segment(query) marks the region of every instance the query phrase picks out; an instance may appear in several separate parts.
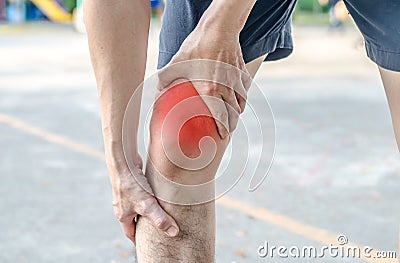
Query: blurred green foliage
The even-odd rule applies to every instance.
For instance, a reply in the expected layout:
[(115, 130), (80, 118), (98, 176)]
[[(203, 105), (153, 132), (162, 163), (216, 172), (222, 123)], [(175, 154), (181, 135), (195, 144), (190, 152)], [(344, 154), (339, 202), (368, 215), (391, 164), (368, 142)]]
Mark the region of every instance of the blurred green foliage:
[(75, 9), (76, 5), (77, 5), (76, 0), (64, 0), (62, 1), (63, 5), (68, 12), (72, 13), (73, 9)]
[(322, 5), (316, 0), (298, 0), (297, 4), (293, 13), (293, 21), (295, 24), (310, 25), (329, 25), (329, 15), (328, 17), (329, 5)]
[(322, 13), (327, 13), (329, 8), (328, 5), (322, 5), (317, 1), (319, 0), (298, 0), (296, 8), (296, 11), (305, 12)]

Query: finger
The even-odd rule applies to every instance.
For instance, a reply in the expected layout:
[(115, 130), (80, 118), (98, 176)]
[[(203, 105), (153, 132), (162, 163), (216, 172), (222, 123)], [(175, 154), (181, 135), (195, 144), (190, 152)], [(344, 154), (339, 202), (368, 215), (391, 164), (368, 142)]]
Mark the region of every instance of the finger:
[(242, 82), (245, 89), (247, 92), (250, 88), (253, 80), (250, 74), (247, 70), (246, 68), (244, 71), (241, 71), (241, 76), (240, 74), (241, 79), (241, 83)]
[(231, 133), (236, 129), (239, 118), (239, 112), (235, 109), (234, 109), (229, 105), (228, 104), (226, 105), (228, 112), (228, 116), (229, 128), (229, 132)]
[(244, 87), (244, 85), (237, 85), (240, 87), (235, 90), (240, 90), (235, 92), (235, 96), (240, 108), (240, 113), (243, 113), (244, 111), (247, 99), (247, 92)]
[(239, 93), (235, 93), (236, 98), (240, 107), (240, 113), (243, 113), (245, 109), (246, 103), (246, 99), (248, 98), (243, 98)]
[(239, 113), (241, 112), (241, 109), (235, 94), (234, 88), (232, 87), (225, 87), (221, 85), (219, 86), (221, 86), (220, 91), (221, 89), (221, 96), (224, 101), (229, 104), (230, 108), (231, 108)]
[(240, 106), (241, 110), (241, 114), (242, 113), (244, 112), (247, 100), (247, 92), (248, 92), (250, 88), (252, 83), (252, 79), (250, 75), (246, 69), (243, 70), (245, 71), (240, 71), (240, 80), (241, 86), (240, 84), (236, 90), (235, 88), (236, 93), (236, 97)]
[[(223, 141), (229, 134), (228, 112), (224, 101), (221, 95), (217, 92), (217, 88), (218, 84), (214, 83), (210, 83), (209, 81), (194, 81), (192, 83), (197, 91), (199, 93), (214, 119), (220, 137)], [(214, 85), (211, 87), (210, 89), (210, 85)]]
[(219, 97), (209, 97), (205, 100), (208, 107), (215, 121), (217, 128), (219, 134), (222, 140), (223, 140), (229, 136), (229, 115), (226, 104), (221, 96), (217, 96)]
[(157, 228), (164, 232), (167, 236), (174, 237), (178, 235), (179, 231), (179, 229), (174, 219), (163, 210), (155, 198), (153, 198), (148, 201), (147, 201), (144, 208), (144, 212), (143, 215), (148, 217)]
[(120, 223), (122, 230), (129, 239), (135, 244), (136, 244), (135, 238), (136, 224), (132, 217), (132, 220), (123, 222), (120, 222)]
[[(242, 80), (242, 72), (243, 71), (236, 67), (231, 69), (227, 72), (227, 80), (229, 84), (229, 88), (233, 90), (234, 92), (233, 96), (236, 101), (238, 105), (238, 113), (242, 113), (244, 110), (245, 105), (245, 101), (247, 97), (247, 91), (243, 81)], [(230, 105), (232, 105), (231, 102)]]
[(240, 78), (246, 91), (248, 91), (252, 83), (253, 77), (249, 72), (241, 54), (238, 57), (242, 58), (238, 60), (238, 70), (240, 74)]
[(219, 107), (221, 109), (215, 110), (214, 109), (214, 114), (212, 111), (212, 114), (214, 117), (218, 132), (222, 140), (226, 139), (229, 135), (229, 119), (228, 117), (229, 115), (225, 106), (223, 107), (225, 108)]
[(228, 116), (229, 132), (233, 132), (236, 127), (239, 116), (239, 113), (241, 113), (241, 109), (239, 103), (237, 99), (236, 94), (232, 88), (223, 88), (228, 92), (226, 92), (222, 94), (222, 98), (225, 102), (226, 104), (225, 106), (227, 110)]
[(223, 99), (221, 95), (210, 96), (208, 95), (202, 95), (202, 98), (205, 103), (210, 111), (211, 114), (215, 121), (220, 138), (223, 140), (229, 136), (229, 116), (226, 104), (227, 104)]

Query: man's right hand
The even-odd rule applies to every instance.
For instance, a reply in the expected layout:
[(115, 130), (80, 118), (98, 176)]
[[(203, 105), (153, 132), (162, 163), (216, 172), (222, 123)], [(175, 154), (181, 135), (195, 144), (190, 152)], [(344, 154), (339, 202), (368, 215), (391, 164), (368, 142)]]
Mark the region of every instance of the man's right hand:
[(146, 191), (145, 189), (151, 189), (142, 171), (142, 165), (138, 165), (134, 171), (130, 171), (129, 168), (123, 169), (127, 171), (111, 177), (119, 179), (113, 183), (113, 206), (115, 215), (118, 219), (120, 221), (121, 227), (126, 236), (135, 244), (135, 236), (136, 226), (135, 217), (140, 216), (145, 216), (149, 218), (158, 229), (168, 236), (173, 237), (178, 235), (179, 229), (174, 219), (163, 210), (154, 196)]
[[(239, 114), (243, 112), (246, 104), (247, 94), (252, 82), (250, 75), (246, 68), (239, 40), (240, 29), (228, 29), (226, 26), (226, 21), (220, 22), (202, 22), (206, 18), (202, 18), (195, 29), (191, 32), (183, 42), (180, 48), (170, 61), (169, 64), (158, 73), (159, 88), (163, 89), (171, 85), (172, 82), (181, 79), (186, 79), (191, 80), (200, 78), (206, 81), (193, 81), (192, 83), (204, 101), (215, 121), (221, 139), (226, 139), (235, 129), (237, 125)], [(181, 63), (191, 61), (191, 63)]]

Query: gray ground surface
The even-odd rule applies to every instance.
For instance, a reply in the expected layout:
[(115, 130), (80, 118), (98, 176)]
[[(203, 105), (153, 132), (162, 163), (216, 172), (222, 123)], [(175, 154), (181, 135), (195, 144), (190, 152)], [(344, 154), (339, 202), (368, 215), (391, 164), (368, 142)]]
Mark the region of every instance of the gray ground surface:
[[(365, 56), (358, 32), (351, 28), (343, 33), (331, 33), (323, 28), (294, 28), (296, 49), (290, 59), (263, 65), (256, 79), (269, 101), (275, 116), (277, 132), (277, 146), (274, 164), (264, 184), (254, 193), (247, 192), (249, 178), (245, 178), (229, 193), (229, 197), (285, 216), (303, 224), (328, 231), (336, 235), (345, 234), (352, 243), (371, 246), (379, 250), (397, 250), (400, 213), (399, 205), (400, 195), (400, 164), (384, 93), (376, 68)], [(0, 115), (0, 178), (0, 262), (134, 262), (133, 247), (121, 233), (112, 212), (110, 187), (103, 161), (51, 142), (46, 135), (39, 137), (26, 127), (4, 120), (4, 114), (102, 152), (99, 109), (95, 82), (91, 71), (85, 36), (74, 33), (68, 26), (38, 25), (14, 28), (0, 25)], [(217, 262), (293, 262), (295, 259), (269, 258), (259, 259), (256, 249), (266, 241), (275, 246), (315, 246), (319, 248), (326, 244), (316, 241), (314, 231), (306, 231), (300, 234), (276, 223), (251, 216), (245, 211), (238, 211), (220, 203), (218, 207), (217, 230)], [(150, 45), (148, 75), (155, 71), (157, 31), (153, 30)], [(296, 259), (296, 262), (365, 262), (361, 260), (325, 257), (321, 259)], [(250, 95), (252, 104), (261, 103), (261, 99)]]

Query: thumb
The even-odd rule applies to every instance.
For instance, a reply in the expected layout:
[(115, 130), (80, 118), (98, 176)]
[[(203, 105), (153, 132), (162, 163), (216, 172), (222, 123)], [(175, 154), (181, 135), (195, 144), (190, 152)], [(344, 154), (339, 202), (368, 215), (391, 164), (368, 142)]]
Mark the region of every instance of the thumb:
[(145, 216), (147, 216), (153, 223), (157, 228), (164, 232), (167, 236), (174, 237), (178, 235), (179, 231), (179, 229), (174, 219), (163, 210), (156, 200), (157, 199), (152, 199), (155, 201), (150, 202), (146, 210)]

